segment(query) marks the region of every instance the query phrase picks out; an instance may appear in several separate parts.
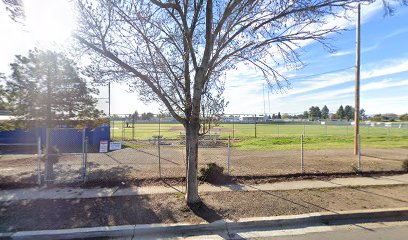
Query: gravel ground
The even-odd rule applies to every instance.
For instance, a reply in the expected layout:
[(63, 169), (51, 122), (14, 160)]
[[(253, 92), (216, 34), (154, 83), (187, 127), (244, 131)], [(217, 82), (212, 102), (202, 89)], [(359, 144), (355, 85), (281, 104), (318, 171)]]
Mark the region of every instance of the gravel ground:
[(241, 218), (265, 216), (287, 215), (326, 211), (334, 212), (348, 210), (404, 207), (408, 207), (408, 185), (400, 186), (348, 188), (301, 190), (279, 191), (235, 192), (222, 192), (201, 194), (204, 204), (200, 209), (190, 210), (184, 203), (184, 196), (180, 194), (163, 194), (140, 196), (101, 198), (95, 199), (12, 201), (0, 203), (0, 232), (30, 230), (53, 229), (135, 224), (167, 223), (188, 222), (193, 223), (210, 222), (222, 219), (237, 220)]

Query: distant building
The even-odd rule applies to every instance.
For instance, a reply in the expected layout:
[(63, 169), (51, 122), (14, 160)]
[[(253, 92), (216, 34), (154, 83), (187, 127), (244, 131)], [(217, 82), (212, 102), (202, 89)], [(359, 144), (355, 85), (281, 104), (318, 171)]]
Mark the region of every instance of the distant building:
[(240, 116), (236, 115), (226, 115), (222, 117), (222, 121), (226, 123), (239, 122), (241, 121)]
[(241, 119), (240, 119), (242, 123), (247, 123), (264, 122), (268, 122), (266, 121), (270, 118), (268, 116), (264, 115), (245, 115), (241, 116)]

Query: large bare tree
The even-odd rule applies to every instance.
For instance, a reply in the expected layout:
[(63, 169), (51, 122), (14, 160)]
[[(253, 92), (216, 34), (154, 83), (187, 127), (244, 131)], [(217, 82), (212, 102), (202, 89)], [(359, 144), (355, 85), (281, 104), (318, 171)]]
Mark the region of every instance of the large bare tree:
[(126, 82), (139, 93), (144, 101), (160, 101), (168, 110), (185, 128), (187, 141), (187, 182), (186, 197), (189, 205), (201, 202), (198, 192), (197, 179), (198, 137), (200, 130), (200, 111), (203, 106), (219, 106), (224, 104), (222, 96), (223, 87), (222, 74), (226, 71), (236, 67), (241, 63), (248, 63), (261, 71), (271, 87), (282, 88), (286, 83), (275, 68), (279, 62), (291, 65), (300, 63), (296, 50), (308, 41), (318, 41), (323, 43), (328, 34), (340, 31), (341, 27), (327, 21), (335, 21), (346, 10), (352, 9), (356, 0), (321, 0), (305, 1), (282, 0), (276, 1), (266, 0), (125, 0), (107, 0), (95, 1), (77, 0), (80, 24), (75, 36), (79, 41), (83, 52), (92, 59), (92, 66), (87, 69), (96, 80), (103, 82), (120, 79)]

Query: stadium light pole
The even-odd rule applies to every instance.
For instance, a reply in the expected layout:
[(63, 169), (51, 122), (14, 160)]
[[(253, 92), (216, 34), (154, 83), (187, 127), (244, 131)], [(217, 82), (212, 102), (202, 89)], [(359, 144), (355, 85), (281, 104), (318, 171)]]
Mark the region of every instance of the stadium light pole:
[(108, 86), (108, 112), (109, 118), (110, 120), (111, 112), (111, 84), (109, 81)]
[(355, 106), (354, 121), (355, 125), (354, 138), (354, 155), (357, 155), (359, 151), (358, 134), (359, 136), (359, 119), (360, 97), (360, 19), (361, 5), (359, 2), (358, 7), (357, 19), (356, 38), (356, 71), (355, 92)]
[(263, 101), (264, 115), (264, 119), (266, 114), (265, 101), (265, 92), (264, 94), (265, 88), (265, 84), (263, 83), (262, 87), (263, 85)]

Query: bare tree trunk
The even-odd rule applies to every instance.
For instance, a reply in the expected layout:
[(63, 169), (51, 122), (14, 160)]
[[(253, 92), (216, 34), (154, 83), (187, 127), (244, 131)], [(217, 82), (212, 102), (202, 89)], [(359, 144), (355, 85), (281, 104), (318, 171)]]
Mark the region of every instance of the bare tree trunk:
[(198, 194), (198, 147), (199, 123), (198, 119), (191, 122), (186, 126), (185, 125), (186, 131), (186, 148), (187, 152), (186, 157), (187, 168), (186, 185), (186, 199), (189, 206), (201, 203), (201, 200)]

